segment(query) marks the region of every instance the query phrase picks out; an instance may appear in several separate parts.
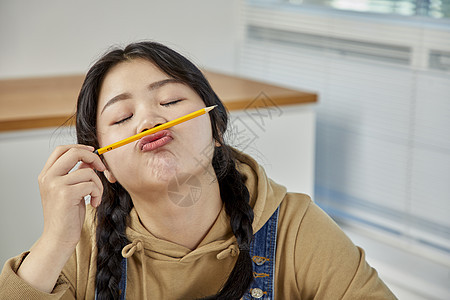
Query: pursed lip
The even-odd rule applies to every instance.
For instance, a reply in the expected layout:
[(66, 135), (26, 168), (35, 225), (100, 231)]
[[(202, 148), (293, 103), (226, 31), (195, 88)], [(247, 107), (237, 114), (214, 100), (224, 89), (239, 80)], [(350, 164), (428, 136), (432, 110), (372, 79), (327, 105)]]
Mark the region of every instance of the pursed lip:
[[(144, 137), (139, 140), (138, 145), (139, 149), (142, 151), (150, 151), (160, 147), (166, 144), (173, 139), (171, 132), (168, 130), (163, 130)], [(160, 139), (162, 143), (159, 145), (157, 145)]]

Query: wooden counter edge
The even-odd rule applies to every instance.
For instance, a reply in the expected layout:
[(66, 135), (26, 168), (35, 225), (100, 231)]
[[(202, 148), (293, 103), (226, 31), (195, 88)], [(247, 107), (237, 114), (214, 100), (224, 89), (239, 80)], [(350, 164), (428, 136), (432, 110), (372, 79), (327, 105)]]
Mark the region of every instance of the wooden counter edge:
[(0, 121), (0, 132), (6, 132), (18, 130), (24, 130), (45, 128), (75, 125), (74, 119), (72, 119), (72, 115), (68, 115), (66, 116), (55, 116), (49, 117), (26, 119), (20, 119)]
[[(18, 130), (36, 129), (43, 128), (73, 125), (76, 123), (75, 122), (72, 115), (63, 114), (65, 115), (56, 115), (31, 118), (19, 118), (8, 120), (0, 120), (0, 132), (6, 132)], [(306, 93), (298, 90), (298, 95), (290, 94), (282, 96), (278, 96), (272, 101), (266, 101), (265, 105), (266, 107), (275, 106), (298, 105), (305, 104), (309, 104), (317, 102), (317, 95), (314, 93)], [(243, 98), (236, 101), (227, 101), (227, 99), (223, 100), (223, 102), (228, 111), (244, 110), (253, 107), (252, 103), (255, 99), (248, 99), (243, 97)], [(208, 71), (204, 72), (207, 77), (212, 74), (229, 78), (233, 78), (236, 80), (243, 80), (247, 82), (257, 82), (247, 79)], [(16, 83), (31, 81), (32, 82), (36, 79), (25, 78), (15, 80), (7, 79), (9, 82)], [(60, 76), (65, 80), (79, 80), (80, 75), (72, 75), (70, 76)], [(37, 80), (46, 80), (46, 78), (40, 78)], [(52, 78), (58, 78), (58, 76)]]

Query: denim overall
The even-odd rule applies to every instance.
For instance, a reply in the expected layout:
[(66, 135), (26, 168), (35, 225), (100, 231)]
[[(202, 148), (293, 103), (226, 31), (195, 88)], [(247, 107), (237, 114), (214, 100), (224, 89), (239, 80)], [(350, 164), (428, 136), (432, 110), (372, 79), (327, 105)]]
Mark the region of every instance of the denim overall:
[[(255, 235), (250, 247), (250, 255), (252, 258), (253, 272), (254, 280), (248, 292), (243, 296), (243, 300), (262, 299), (267, 300), (274, 299), (274, 293), (275, 259), (276, 249), (277, 231), (279, 208), (277, 209), (265, 224)], [(122, 261), (122, 276), (119, 284), (120, 294), (120, 299), (125, 300), (126, 294), (127, 268), (127, 260), (125, 257)], [(94, 298), (97, 300), (97, 291)]]
[(250, 247), (250, 255), (252, 259), (254, 281), (252, 283), (248, 293), (244, 294), (242, 299), (246, 300), (257, 299), (274, 299), (274, 288), (275, 266), (276, 245), (277, 237), (277, 231), (279, 208), (277, 209), (270, 218), (264, 225), (255, 235)]

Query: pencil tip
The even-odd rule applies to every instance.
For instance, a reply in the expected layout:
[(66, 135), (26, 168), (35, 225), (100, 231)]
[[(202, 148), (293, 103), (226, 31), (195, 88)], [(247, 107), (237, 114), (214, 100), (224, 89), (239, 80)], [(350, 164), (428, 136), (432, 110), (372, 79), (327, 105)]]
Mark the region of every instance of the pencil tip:
[(212, 106), (210, 106), (205, 108), (205, 111), (208, 112), (215, 108), (216, 107), (218, 106), (216, 105)]

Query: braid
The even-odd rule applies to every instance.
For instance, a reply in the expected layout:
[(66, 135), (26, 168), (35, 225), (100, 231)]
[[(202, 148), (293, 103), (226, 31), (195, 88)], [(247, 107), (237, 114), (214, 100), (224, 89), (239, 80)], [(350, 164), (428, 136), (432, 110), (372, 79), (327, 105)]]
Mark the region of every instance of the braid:
[[(223, 169), (223, 160), (227, 160), (227, 169), (222, 178), (218, 177), (221, 197), (225, 205), (225, 209), (230, 219), (231, 228), (237, 240), (239, 248), (239, 255), (236, 263), (228, 278), (220, 292), (216, 295), (204, 299), (240, 299), (248, 289), (253, 280), (253, 271), (251, 258), (249, 252), (250, 245), (253, 235), (252, 225), (254, 214), (249, 202), (250, 196), (247, 188), (245, 185), (245, 179), (243, 175), (239, 173), (236, 167), (235, 159), (232, 156), (230, 147), (225, 144), (220, 147), (216, 148), (213, 163), (214, 168), (219, 168), (220, 164)], [(220, 157), (222, 161), (218, 161)]]
[(119, 183), (110, 184), (102, 175), (103, 183), (105, 187), (102, 204), (97, 208), (97, 230), (96, 235), (98, 252), (97, 259), (96, 287), (99, 300), (108, 299), (119, 299), (119, 289), (118, 287), (121, 277), (122, 270), (121, 265), (122, 258), (121, 253), (122, 248), (128, 243), (125, 233), (127, 218), (132, 207), (132, 203), (128, 193), (123, 188)]

